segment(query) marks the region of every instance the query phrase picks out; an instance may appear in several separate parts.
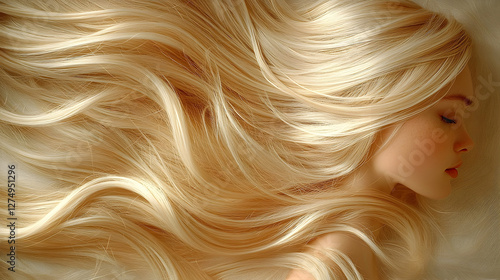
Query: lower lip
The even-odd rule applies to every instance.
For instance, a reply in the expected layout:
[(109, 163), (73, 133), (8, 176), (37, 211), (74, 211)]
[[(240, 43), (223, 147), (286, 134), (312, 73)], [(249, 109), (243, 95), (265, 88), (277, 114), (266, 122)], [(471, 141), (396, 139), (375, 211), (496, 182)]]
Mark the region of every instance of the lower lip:
[(453, 178), (459, 177), (458, 176), (458, 170), (454, 168), (452, 169), (448, 169), (444, 171)]

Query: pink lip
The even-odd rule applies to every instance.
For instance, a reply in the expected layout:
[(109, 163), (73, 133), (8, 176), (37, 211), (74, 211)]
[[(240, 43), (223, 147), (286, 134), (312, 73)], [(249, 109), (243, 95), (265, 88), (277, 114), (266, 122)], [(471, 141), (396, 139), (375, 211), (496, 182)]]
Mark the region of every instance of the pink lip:
[(462, 164), (464, 162), (460, 162), (453, 167), (445, 170), (445, 172), (453, 178), (457, 178), (458, 176), (458, 172), (457, 168), (459, 168)]
[(445, 170), (445, 172), (453, 178), (457, 178), (458, 176), (458, 170), (454, 168), (450, 169)]

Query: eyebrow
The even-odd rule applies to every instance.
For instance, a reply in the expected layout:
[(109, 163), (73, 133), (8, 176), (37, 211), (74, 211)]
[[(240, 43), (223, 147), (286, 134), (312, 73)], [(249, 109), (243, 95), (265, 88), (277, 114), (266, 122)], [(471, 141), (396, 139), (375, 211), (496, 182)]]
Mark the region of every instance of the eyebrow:
[(452, 95), (443, 97), (442, 99), (445, 100), (461, 100), (465, 102), (466, 106), (474, 106), (475, 104), (472, 100), (463, 95), (457, 94), (456, 95)]

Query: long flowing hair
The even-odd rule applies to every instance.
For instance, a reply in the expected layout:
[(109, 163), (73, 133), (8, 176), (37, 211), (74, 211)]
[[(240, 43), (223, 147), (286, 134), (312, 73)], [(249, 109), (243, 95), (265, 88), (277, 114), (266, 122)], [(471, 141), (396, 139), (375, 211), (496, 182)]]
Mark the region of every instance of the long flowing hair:
[[(471, 40), (457, 21), (424, 9), (412, 2), (379, 0), (253, 1), (165, 0), (7, 1), (0, 1), (0, 149), (19, 175), (15, 192), (17, 225), (15, 234), (16, 272), (8, 271), (9, 262), (0, 262), (2, 279), (33, 276), (63, 279), (105, 278), (149, 275), (150, 279), (284, 279), (291, 268), (307, 269), (318, 279), (359, 279), (356, 269), (342, 252), (331, 251), (327, 260), (305, 253), (303, 245), (319, 235), (334, 231), (355, 233), (372, 247), (386, 276), (404, 279), (419, 274), (432, 246), (432, 215), (417, 196), (415, 201), (377, 193), (355, 193), (339, 182), (369, 159), (377, 134), (386, 127), (397, 126), (436, 103), (442, 97), (436, 94), (454, 79), (468, 63), (471, 52)], [(352, 221), (359, 217), (371, 217), (385, 224), (380, 240)], [(6, 244), (11, 233), (8, 227), (0, 227), (1, 243)], [(0, 183), (2, 201), (10, 192), (4, 179)], [(2, 210), (0, 214), (5, 222), (8, 212)]]

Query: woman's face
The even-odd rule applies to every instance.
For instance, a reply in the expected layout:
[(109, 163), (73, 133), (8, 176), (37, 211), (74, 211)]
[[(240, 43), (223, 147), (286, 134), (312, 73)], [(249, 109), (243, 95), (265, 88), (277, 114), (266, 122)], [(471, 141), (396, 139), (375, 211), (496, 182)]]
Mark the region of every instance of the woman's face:
[[(374, 155), (367, 164), (368, 169), (365, 168), (365, 180), (373, 181), (372, 186), (385, 191), (391, 191), (396, 185), (401, 184), (421, 195), (433, 199), (443, 199), (451, 193), (451, 179), (457, 176), (458, 171), (452, 168), (457, 167), (462, 161), (462, 155), (473, 147), (473, 142), (466, 130), (463, 114), (473, 98), (473, 88), (470, 70), (467, 68), (457, 76), (455, 81), (449, 89), (448, 94), (434, 106), (406, 121), (391, 141)], [(392, 131), (387, 129), (381, 133), (379, 140), (383, 141), (388, 138)]]

